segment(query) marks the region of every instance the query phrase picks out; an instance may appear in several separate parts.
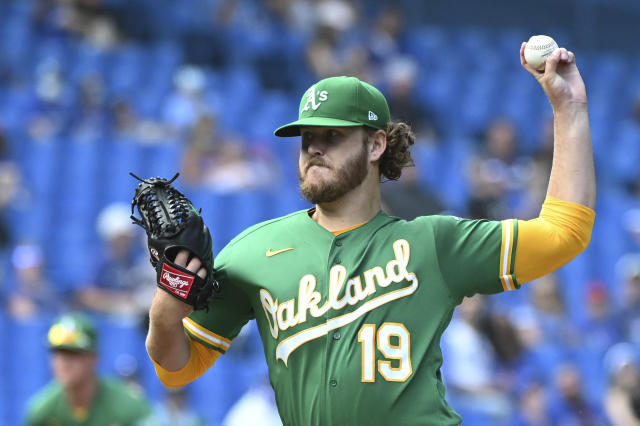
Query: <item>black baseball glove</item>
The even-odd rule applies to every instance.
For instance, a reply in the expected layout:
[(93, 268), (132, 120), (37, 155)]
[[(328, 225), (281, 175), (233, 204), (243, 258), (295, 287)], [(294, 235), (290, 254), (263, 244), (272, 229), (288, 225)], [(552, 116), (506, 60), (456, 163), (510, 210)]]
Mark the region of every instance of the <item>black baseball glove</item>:
[[(171, 185), (180, 174), (176, 174), (170, 181), (159, 177), (142, 179), (132, 173), (130, 174), (140, 181), (136, 189), (132, 202), (132, 221), (145, 229), (147, 236), (151, 263), (156, 270), (158, 286), (180, 300), (193, 306), (195, 310), (206, 308), (214, 294), (220, 288), (213, 276), (214, 260), (210, 233), (200, 214), (186, 197)], [(207, 272), (205, 279), (173, 262), (178, 252), (183, 249), (188, 250), (191, 255), (199, 258)], [(137, 206), (140, 218), (133, 216), (135, 206)]]

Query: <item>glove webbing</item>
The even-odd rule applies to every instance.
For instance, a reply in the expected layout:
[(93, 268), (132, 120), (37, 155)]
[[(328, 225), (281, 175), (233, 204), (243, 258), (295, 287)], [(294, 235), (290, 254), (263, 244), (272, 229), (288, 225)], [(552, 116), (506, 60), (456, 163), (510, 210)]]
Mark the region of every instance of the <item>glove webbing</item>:
[[(137, 224), (149, 230), (150, 235), (154, 238), (170, 238), (176, 235), (185, 228), (188, 211), (192, 207), (185, 196), (177, 190), (168, 186), (178, 178), (179, 172), (171, 180), (167, 180), (159, 178), (141, 179), (133, 173), (129, 173), (135, 178), (147, 185), (138, 195), (136, 199), (132, 203), (132, 212), (131, 219)], [(133, 216), (136, 203), (143, 214), (141, 220)], [(165, 191), (151, 191), (151, 187), (161, 188)], [(166, 200), (162, 200), (163, 196)]]

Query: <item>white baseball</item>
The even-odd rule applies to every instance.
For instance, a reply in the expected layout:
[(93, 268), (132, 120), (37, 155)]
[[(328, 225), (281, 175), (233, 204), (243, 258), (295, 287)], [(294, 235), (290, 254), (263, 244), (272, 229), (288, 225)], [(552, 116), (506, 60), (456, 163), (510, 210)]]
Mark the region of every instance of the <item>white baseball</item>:
[(551, 37), (544, 35), (535, 35), (530, 38), (525, 47), (524, 52), (524, 57), (527, 63), (533, 68), (540, 71), (544, 70), (547, 57), (558, 48), (557, 43)]

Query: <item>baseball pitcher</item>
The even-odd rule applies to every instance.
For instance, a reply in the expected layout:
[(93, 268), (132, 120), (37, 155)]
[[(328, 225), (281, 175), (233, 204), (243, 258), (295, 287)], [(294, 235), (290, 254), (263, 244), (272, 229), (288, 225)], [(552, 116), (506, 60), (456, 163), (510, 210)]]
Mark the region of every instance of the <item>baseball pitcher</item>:
[[(547, 58), (546, 71), (536, 71), (523, 58), (524, 42), (520, 51), (522, 65), (541, 85), (554, 109), (554, 156), (547, 196), (538, 218), (531, 220), (469, 220), (445, 216), (425, 216), (408, 222), (381, 212), (380, 182), (384, 179), (395, 180), (411, 162), (410, 148), (415, 139), (408, 124), (392, 122), (385, 97), (374, 87), (353, 77), (330, 77), (310, 86), (301, 99), (298, 120), (276, 129), (275, 136), (300, 138), (299, 170), (300, 192), (315, 207), (252, 226), (234, 239), (216, 256), (214, 268), (208, 232), (189, 203), (180, 221), (164, 238), (149, 237), (151, 257), (158, 271), (159, 288), (151, 306), (147, 350), (161, 381), (167, 386), (181, 386), (199, 377), (227, 350), (242, 327), (250, 320), (257, 321), (281, 418), (286, 425), (458, 425), (462, 418), (447, 404), (440, 369), (443, 360), (439, 342), (455, 308), (465, 296), (511, 291), (564, 265), (588, 246), (594, 221), (595, 180), (585, 87), (571, 51), (561, 48)], [(136, 199), (143, 204), (154, 197), (146, 194), (171, 189), (170, 182), (141, 183)], [(207, 236), (194, 244), (179, 240), (185, 222)], [(160, 196), (141, 215), (167, 216)]]

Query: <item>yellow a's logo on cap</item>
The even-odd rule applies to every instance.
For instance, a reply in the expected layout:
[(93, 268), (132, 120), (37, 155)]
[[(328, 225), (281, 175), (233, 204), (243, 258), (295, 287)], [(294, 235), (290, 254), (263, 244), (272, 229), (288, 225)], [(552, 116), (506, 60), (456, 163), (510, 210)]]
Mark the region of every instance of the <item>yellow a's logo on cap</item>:
[(326, 90), (318, 91), (316, 92), (315, 86), (312, 86), (307, 93), (307, 100), (305, 105), (301, 112), (308, 111), (311, 107), (314, 111), (319, 108), (322, 102), (328, 100), (328, 93)]
[(73, 345), (81, 343), (86, 339), (83, 334), (78, 332), (75, 328), (68, 328), (61, 324), (57, 324), (52, 327), (48, 334), (49, 341), (51, 345), (55, 346), (68, 345)]

